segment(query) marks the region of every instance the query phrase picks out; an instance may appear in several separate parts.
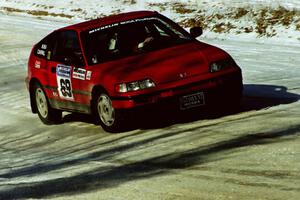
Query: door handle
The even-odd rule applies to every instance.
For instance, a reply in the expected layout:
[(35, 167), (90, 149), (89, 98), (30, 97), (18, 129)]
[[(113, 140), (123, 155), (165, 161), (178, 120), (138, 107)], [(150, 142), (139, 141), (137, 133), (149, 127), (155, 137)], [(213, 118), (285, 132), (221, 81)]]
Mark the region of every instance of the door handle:
[(51, 70), (52, 73), (56, 73), (56, 67), (52, 67)]

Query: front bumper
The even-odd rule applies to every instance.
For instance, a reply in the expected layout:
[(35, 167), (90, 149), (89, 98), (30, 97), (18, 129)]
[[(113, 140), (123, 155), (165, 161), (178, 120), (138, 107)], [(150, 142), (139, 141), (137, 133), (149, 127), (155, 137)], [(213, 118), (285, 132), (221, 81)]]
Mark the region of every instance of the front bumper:
[(180, 97), (191, 94), (199, 92), (203, 92), (205, 96), (205, 105), (212, 103), (222, 97), (222, 101), (226, 101), (232, 98), (239, 98), (242, 94), (243, 86), (242, 79), (242, 75), (240, 70), (239, 70), (232, 73), (216, 77), (211, 79), (195, 82), (182, 86), (150, 93), (151, 94), (143, 94), (134, 96), (124, 97), (116, 97), (112, 98), (113, 107), (117, 109), (125, 109), (141, 107), (147, 105), (163, 104), (170, 106), (178, 106)]

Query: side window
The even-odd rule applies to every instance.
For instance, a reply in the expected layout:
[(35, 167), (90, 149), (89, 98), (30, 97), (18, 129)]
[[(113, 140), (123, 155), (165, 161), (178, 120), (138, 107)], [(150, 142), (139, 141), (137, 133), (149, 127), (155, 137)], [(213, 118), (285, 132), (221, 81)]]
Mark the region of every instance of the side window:
[(159, 27), (155, 24), (154, 25), (153, 23), (154, 27), (158, 33), (162, 36), (169, 36), (168, 32), (167, 34), (166, 32), (167, 31), (165, 31)]
[(45, 59), (49, 60), (51, 57), (51, 53), (53, 44), (53, 40), (55, 36), (55, 32), (52, 33), (38, 43), (35, 48), (34, 52), (35, 56)]
[(115, 58), (119, 55), (119, 47), (120, 35), (118, 31), (119, 30), (114, 29), (112, 30), (106, 30), (99, 32), (91, 34), (87, 32), (85, 32), (81, 33), (81, 37), (83, 44), (87, 61), (89, 65), (93, 65)]
[(82, 66), (84, 65), (82, 52), (80, 48), (78, 37), (76, 32), (71, 30), (69, 31), (65, 31), (58, 33), (56, 40), (54, 43), (53, 53), (52, 58), (52, 60), (59, 62), (61, 62), (68, 65)]

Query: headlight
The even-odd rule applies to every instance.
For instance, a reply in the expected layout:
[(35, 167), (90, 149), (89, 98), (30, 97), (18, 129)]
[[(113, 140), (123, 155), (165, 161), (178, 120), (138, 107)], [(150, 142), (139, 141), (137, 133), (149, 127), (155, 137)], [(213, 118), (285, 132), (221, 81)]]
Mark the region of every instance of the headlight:
[(235, 63), (232, 58), (227, 58), (227, 59), (216, 61), (211, 63), (210, 66), (210, 71), (211, 73), (220, 71), (229, 67), (234, 66)]
[(155, 87), (155, 83), (151, 80), (150, 79), (147, 79), (143, 80), (137, 81), (126, 83), (117, 84), (116, 87), (116, 91), (122, 93), (133, 91), (141, 90), (149, 88)]

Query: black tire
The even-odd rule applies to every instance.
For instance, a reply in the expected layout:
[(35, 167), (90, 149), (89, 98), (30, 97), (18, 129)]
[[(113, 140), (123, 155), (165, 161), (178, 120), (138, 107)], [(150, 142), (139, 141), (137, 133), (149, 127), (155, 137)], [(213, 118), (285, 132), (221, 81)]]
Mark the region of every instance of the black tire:
[(93, 106), (93, 111), (96, 122), (100, 124), (104, 130), (108, 132), (115, 133), (122, 131), (124, 127), (125, 116), (123, 112), (114, 108), (113, 108), (111, 99), (110, 99), (109, 95), (105, 92), (100, 92), (94, 97)]
[(50, 105), (46, 95), (40, 84), (36, 83), (33, 87), (33, 100), (35, 104), (37, 113), (39, 117), (43, 123), (48, 125), (52, 124), (56, 124), (61, 123), (62, 117), (62, 111), (55, 109), (53, 109)]

